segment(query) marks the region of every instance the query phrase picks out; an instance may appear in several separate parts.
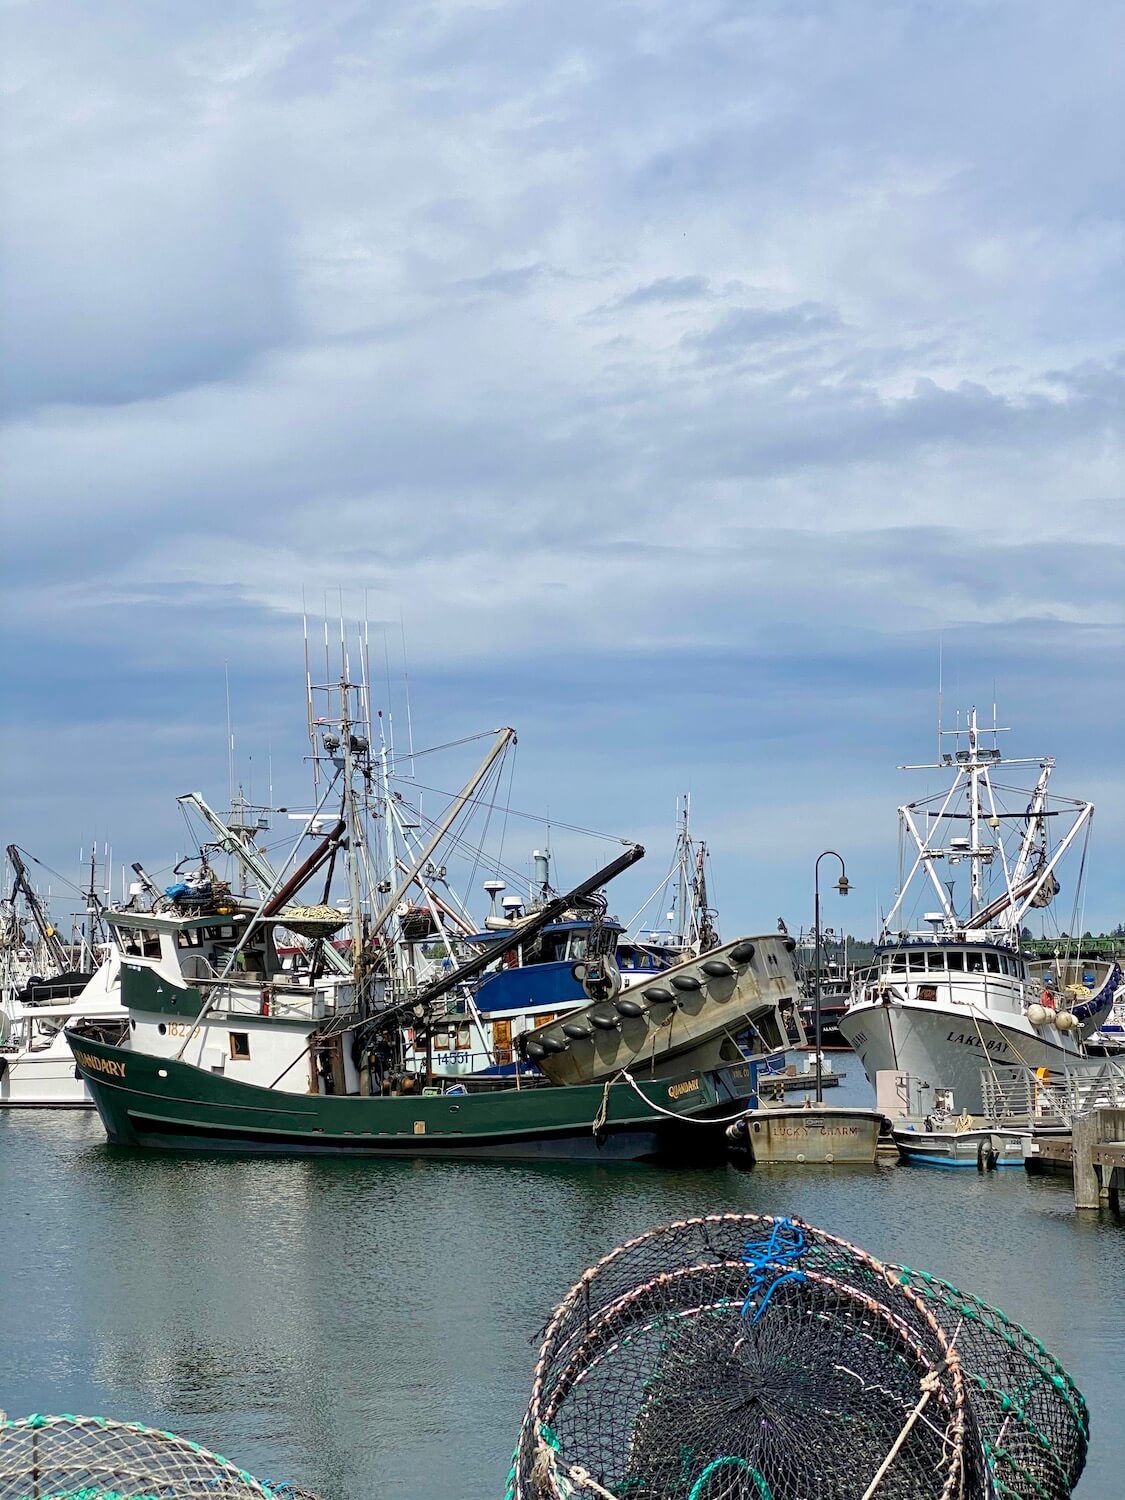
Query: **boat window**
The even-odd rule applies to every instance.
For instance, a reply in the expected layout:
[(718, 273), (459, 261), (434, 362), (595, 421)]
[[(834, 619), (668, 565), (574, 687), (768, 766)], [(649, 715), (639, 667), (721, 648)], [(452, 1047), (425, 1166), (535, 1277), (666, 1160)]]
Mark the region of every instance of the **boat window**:
[(938, 951), (928, 953), (927, 958), (927, 967), (930, 972), (944, 972), (946, 966), (945, 961), (945, 952)]
[(574, 960), (585, 959), (587, 952), (588, 941), (585, 933), (576, 933), (571, 935), (569, 954), (570, 959)]
[(986, 967), (988, 972), (994, 974), (1000, 972), (999, 956), (994, 953), (985, 954)]
[(961, 972), (964, 968), (964, 954), (961, 952), (949, 952), (947, 956), (949, 970), (953, 972)]
[(965, 954), (967, 972), (974, 973), (984, 973), (984, 954), (980, 952), (971, 952)]
[(917, 972), (924, 971), (926, 964), (926, 954), (919, 952), (913, 952), (908, 955), (908, 967), (911, 972)]
[(251, 1055), (249, 1037), (248, 1033), (236, 1032), (228, 1032), (231, 1058), (235, 1060), (249, 1060)]
[(458, 1026), (456, 1044), (458, 1050), (466, 1050), (470, 1048), (471, 1044), (471, 1030), (469, 1025)]
[(906, 957), (905, 953), (898, 952), (892, 955), (889, 967), (891, 972), (905, 972), (907, 965)]
[(176, 932), (176, 943), (179, 948), (184, 949), (196, 947), (200, 947), (202, 942), (202, 935), (199, 929), (192, 930), (180, 930)]

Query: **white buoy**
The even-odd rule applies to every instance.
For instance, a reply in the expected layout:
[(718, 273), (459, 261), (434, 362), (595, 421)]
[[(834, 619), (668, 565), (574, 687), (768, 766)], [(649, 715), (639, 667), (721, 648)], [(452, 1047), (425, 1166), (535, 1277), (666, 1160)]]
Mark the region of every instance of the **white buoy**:
[(1032, 1026), (1037, 1027), (1042, 1025), (1048, 1020), (1048, 1013), (1045, 1007), (1038, 1003), (1032, 1003), (1027, 1007), (1026, 1016)]

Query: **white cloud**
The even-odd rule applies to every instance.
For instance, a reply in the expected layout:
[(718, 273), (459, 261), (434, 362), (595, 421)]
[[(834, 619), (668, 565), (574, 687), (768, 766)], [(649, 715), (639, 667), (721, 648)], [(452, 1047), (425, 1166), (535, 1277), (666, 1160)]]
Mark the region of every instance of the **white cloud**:
[[(290, 651), (302, 587), (313, 605), (341, 586), (392, 622), (404, 613), (420, 672), (484, 676), (576, 652), (605, 672), (616, 664), (756, 655), (809, 671), (850, 638), (863, 642), (856, 671), (907, 671), (899, 645), (962, 626), (1003, 641), (1009, 678), (1044, 642), (1082, 642), (1076, 666), (1046, 654), (1042, 690), (1092, 699), (1121, 623), (1121, 219), (1115, 207), (1119, 11), (1101, 2), (1069, 13), (1046, 3), (953, 6), (634, 4), (599, 7), (436, 4), (388, 7), (333, 0), (306, 14), (247, 4), (97, 9), (59, 0), (9, 11), (6, 74), (7, 338), (11, 412), (5, 428), (6, 542), (17, 565), (4, 607), (31, 655), (95, 642), (125, 680), (182, 651), (186, 620), (197, 660), (222, 661), (234, 624), (269, 671)], [(652, 699), (613, 718), (618, 744), (649, 734)], [(171, 713), (200, 714), (195, 686)], [(699, 776), (723, 778), (704, 744)]]

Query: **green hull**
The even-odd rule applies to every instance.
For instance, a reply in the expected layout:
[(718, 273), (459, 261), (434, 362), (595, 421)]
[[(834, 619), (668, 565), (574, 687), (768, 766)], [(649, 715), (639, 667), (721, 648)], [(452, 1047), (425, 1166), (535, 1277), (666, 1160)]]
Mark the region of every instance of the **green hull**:
[(74, 1037), (75, 1056), (111, 1142), (134, 1147), (259, 1154), (484, 1157), (583, 1160), (641, 1160), (675, 1155), (693, 1160), (720, 1158), (725, 1148), (723, 1123), (750, 1101), (754, 1079), (749, 1065), (675, 1079), (638, 1080), (636, 1090), (629, 1085), (514, 1088), (465, 1095), (360, 1097), (291, 1094), (239, 1082), (197, 1067)]

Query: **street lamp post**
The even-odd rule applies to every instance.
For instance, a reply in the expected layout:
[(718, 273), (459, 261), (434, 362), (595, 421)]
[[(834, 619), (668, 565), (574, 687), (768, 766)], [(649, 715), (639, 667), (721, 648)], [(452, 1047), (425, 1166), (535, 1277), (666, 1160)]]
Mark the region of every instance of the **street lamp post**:
[(821, 1066), (821, 926), (819, 880), (819, 869), (822, 858), (831, 856), (839, 861), (841, 872), (836, 888), (841, 896), (847, 896), (850, 887), (842, 856), (833, 850), (825, 850), (817, 857), (814, 873), (814, 922), (815, 944), (814, 1006), (816, 1101), (819, 1105), (823, 1099), (823, 1090)]

